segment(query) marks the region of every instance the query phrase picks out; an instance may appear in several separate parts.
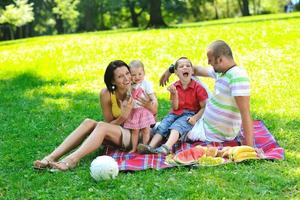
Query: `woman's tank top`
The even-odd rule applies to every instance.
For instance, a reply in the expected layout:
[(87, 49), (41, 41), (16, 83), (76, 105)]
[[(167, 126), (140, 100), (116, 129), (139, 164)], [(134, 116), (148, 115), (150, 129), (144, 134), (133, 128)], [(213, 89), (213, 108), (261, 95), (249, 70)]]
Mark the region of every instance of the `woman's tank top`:
[(117, 102), (116, 95), (112, 93), (111, 92), (111, 96), (112, 110), (112, 114), (114, 118), (116, 118), (120, 116), (121, 114), (121, 110)]

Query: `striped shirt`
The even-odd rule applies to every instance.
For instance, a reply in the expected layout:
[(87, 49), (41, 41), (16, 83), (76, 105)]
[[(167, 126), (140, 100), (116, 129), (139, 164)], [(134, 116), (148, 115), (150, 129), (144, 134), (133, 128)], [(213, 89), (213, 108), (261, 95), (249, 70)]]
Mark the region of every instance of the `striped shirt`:
[(250, 96), (250, 83), (246, 71), (242, 68), (235, 66), (227, 71), (225, 74), (221, 73), (216, 73), (213, 68), (209, 68), (209, 76), (216, 79), (214, 95), (213, 93), (212, 97), (208, 101), (202, 118), (205, 135), (207, 141), (213, 141), (220, 142), (230, 140), (232, 140), (239, 134), (241, 126), (241, 116), (234, 97), (237, 96)]

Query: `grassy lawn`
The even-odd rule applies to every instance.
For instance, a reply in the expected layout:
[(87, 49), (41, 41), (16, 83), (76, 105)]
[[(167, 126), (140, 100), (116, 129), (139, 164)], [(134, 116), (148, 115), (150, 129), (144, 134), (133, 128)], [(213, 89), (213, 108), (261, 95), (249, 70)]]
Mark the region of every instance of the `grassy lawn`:
[[(167, 29), (153, 30), (137, 30), (133, 29), (57, 36), (46, 36), (8, 42), (0, 42), (0, 94), (0, 199), (210, 199), (300, 199), (300, 193), (300, 102), (300, 36), (300, 13), (271, 15), (188, 24)], [(89, 166), (92, 160), (100, 151), (94, 153), (83, 159), (75, 170), (64, 173), (55, 173), (35, 171), (31, 168), (33, 160), (41, 158), (56, 147), (84, 118), (103, 119), (99, 105), (99, 90), (104, 87), (103, 73), (110, 60), (121, 59), (128, 62), (134, 59), (140, 59), (145, 63), (147, 79), (154, 83), (159, 101), (159, 118), (161, 119), (169, 110), (167, 89), (158, 86), (158, 78), (169, 65), (181, 56), (187, 56), (195, 64), (207, 65), (205, 49), (208, 44), (217, 39), (224, 39), (231, 46), (237, 63), (247, 69), (252, 83), (251, 109), (253, 119), (262, 119), (285, 151), (286, 160), (282, 161), (254, 161), (215, 167), (187, 168), (174, 168), (160, 171), (150, 170), (131, 173), (120, 173), (117, 179), (95, 183), (89, 174)], [(212, 90), (213, 82), (208, 79), (202, 79)]]

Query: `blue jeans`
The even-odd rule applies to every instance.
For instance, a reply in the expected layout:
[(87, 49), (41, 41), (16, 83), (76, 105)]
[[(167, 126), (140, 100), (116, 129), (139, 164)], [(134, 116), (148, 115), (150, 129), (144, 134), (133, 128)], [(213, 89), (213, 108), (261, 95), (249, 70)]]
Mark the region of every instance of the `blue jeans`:
[(180, 136), (182, 136), (192, 129), (193, 125), (192, 125), (187, 121), (189, 117), (193, 116), (196, 113), (189, 111), (184, 111), (184, 113), (180, 115), (177, 115), (170, 113), (166, 116), (164, 118), (159, 125), (156, 132), (164, 137), (166, 137), (169, 135), (170, 131), (171, 130), (175, 130), (179, 132)]

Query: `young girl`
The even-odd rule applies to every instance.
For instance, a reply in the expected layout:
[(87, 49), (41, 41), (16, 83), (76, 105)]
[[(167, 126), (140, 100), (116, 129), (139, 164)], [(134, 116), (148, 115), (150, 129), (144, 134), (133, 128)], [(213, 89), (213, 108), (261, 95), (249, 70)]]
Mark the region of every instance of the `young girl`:
[[(131, 95), (134, 101), (134, 107), (132, 110), (130, 115), (124, 124), (124, 128), (130, 129), (132, 134), (132, 149), (130, 153), (136, 152), (137, 148), (139, 136), (139, 132), (141, 131), (143, 144), (147, 144), (150, 138), (150, 125), (155, 124), (155, 119), (153, 113), (149, 110), (139, 105), (144, 100), (150, 98), (151, 101), (155, 100), (154, 92), (152, 86), (150, 82), (144, 80), (145, 73), (144, 70), (144, 66), (142, 62), (138, 60), (132, 60), (129, 65), (133, 84), (131, 91)], [(156, 102), (151, 102), (154, 103)]]

